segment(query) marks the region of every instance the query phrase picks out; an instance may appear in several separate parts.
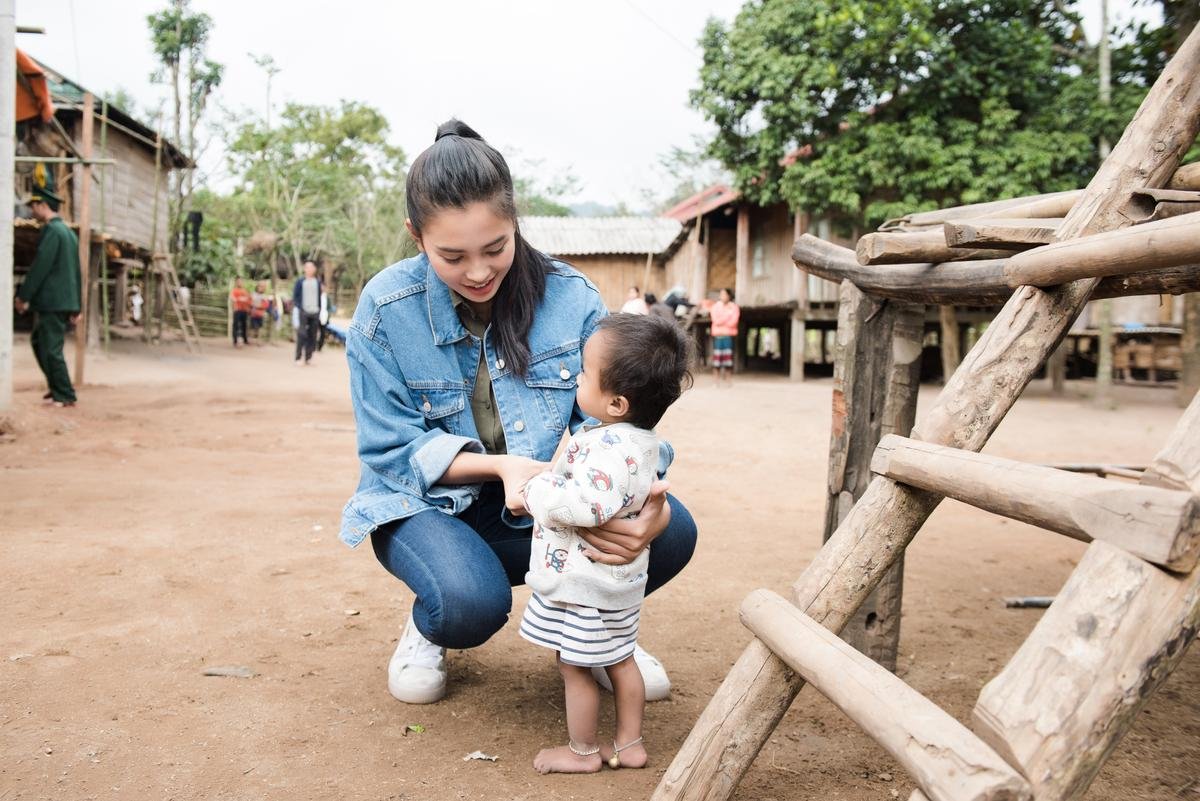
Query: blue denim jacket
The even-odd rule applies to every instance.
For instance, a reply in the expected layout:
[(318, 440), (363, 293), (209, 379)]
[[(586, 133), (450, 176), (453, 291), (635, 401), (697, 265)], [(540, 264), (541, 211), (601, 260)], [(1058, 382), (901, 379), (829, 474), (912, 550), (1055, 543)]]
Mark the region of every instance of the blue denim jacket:
[[(547, 278), (546, 291), (529, 334), (530, 366), (524, 379), (513, 374), (499, 354), (489, 328), (481, 340), (466, 331), (453, 307), (449, 288), (438, 278), (424, 254), (389, 266), (366, 285), (348, 332), (347, 349), (361, 469), (359, 488), (344, 508), (340, 538), (353, 548), (379, 526), (434, 507), (453, 516), (462, 513), (478, 497), (479, 485), (440, 485), (436, 483), (461, 450), (483, 453), (469, 403), (483, 347), (509, 453), (548, 462), (568, 424), (574, 432), (585, 419), (575, 403), (576, 378), (581, 368), (582, 347), (607, 311), (595, 286), (579, 272), (557, 261)], [(664, 469), (671, 456), (668, 448), (660, 462)]]

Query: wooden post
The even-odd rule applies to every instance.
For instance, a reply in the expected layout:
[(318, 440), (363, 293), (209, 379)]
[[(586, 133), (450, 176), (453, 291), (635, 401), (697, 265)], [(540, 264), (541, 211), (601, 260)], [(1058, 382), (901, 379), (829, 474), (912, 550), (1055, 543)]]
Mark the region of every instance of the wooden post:
[[(1026, 287), (1013, 294), (913, 432), (920, 440), (979, 451), (1062, 337), (1098, 285), (1098, 279), (1085, 279), (1048, 292)], [(756, 638), (737, 660), (664, 775), (652, 799), (688, 799), (718, 801), (728, 799), (804, 683), (801, 679)], [(1058, 230), (1064, 240), (1122, 226), (1133, 191), (1165, 185), (1200, 131), (1200, 28), (1191, 32), (1152, 87), (1110, 157), (1106, 159)], [(839, 632), (909, 543), (941, 499), (934, 493), (910, 489), (884, 478), (877, 478), (793, 587), (795, 605), (833, 632)]]
[[(869, 485), (871, 456), (882, 435), (909, 432), (915, 419), (924, 307), (897, 302), (873, 300), (847, 281), (841, 287), (835, 357), (829, 473), (824, 539), (828, 540)], [(846, 641), (888, 669), (895, 670), (900, 628), (903, 576), (902, 558), (882, 581), (878, 591), (862, 605), (843, 633)]]
[(947, 382), (961, 360), (959, 345), (960, 341), (960, 334), (954, 306), (950, 305), (939, 305), (940, 333), (940, 347), (943, 375), (943, 383)]
[(1106, 299), (1097, 302), (1099, 325), (1097, 371), (1094, 395), (1092, 399), (1094, 405), (1102, 409), (1112, 409), (1116, 407), (1112, 389), (1113, 355), (1115, 340), (1113, 326), (1113, 299)]
[[(15, 121), (15, 102), (8, 100), (0, 103), (0, 185), (9, 200), (0, 204), (0, 413), (12, 407), (13, 385), (13, 302), (14, 292), (13, 259), (14, 255), (13, 228), (14, 208), (11, 196), (14, 190)], [(0, 85), (10, 92), (17, 82), (15, 44), (15, 0), (0, 0)]]
[(1140, 558), (1176, 572), (1191, 572), (1200, 556), (1200, 499), (1185, 491), (1137, 485), (920, 442), (897, 436), (883, 437), (871, 461), (871, 471), (894, 480), (967, 503), (984, 510), (1087, 542), (1097, 538), (1122, 548)]
[(1177, 394), (1178, 405), (1185, 406), (1200, 392), (1200, 294), (1193, 293), (1183, 296), (1183, 329), (1180, 343), (1182, 360), (1182, 366)]
[[(804, 374), (806, 343), (806, 326), (808, 307), (808, 275), (796, 269), (793, 274), (793, 296), (797, 306), (791, 314), (790, 325), (790, 354), (789, 375), (790, 381), (799, 382), (804, 380)], [(794, 216), (794, 239), (804, 234), (808, 226), (808, 214), (798, 211)]]
[(75, 333), (75, 366), (74, 383), (77, 388), (82, 387), (84, 380), (85, 355), (89, 322), (91, 233), (90, 220), (91, 195), (93, 127), (94, 98), (90, 92), (85, 92), (82, 101), (82, 117), (81, 156), (84, 161), (78, 165), (79, 181), (76, 188), (79, 194), (79, 207), (76, 221), (78, 225), (80, 276), (80, 314)]
[(926, 697), (837, 638), (834, 634), (771, 591), (757, 590), (749, 595), (739, 608), (742, 622), (779, 657), (846, 714), (906, 769), (932, 801), (1029, 801), (1032, 796), (1027, 782), (983, 741)]
[[(108, 175), (107, 170), (101, 170), (101, 176), (99, 197), (100, 209), (100, 228), (101, 238), (99, 262), (100, 266), (99, 277), (102, 340), (106, 353), (110, 345), (110, 300), (108, 288), (108, 253), (104, 238), (107, 226), (107, 201), (105, 191)], [(105, 99), (102, 103), (100, 129), (100, 150), (103, 157), (108, 158), (107, 142), (108, 122), (108, 103)]]
[(163, 148), (163, 141), (161, 132), (162, 118), (160, 114), (155, 140), (155, 174), (150, 251), (143, 274), (144, 279), (143, 296), (143, 339), (147, 342), (152, 341), (152, 319), (154, 308), (154, 290), (157, 251), (159, 244), (159, 220), (158, 216), (160, 188), (162, 173), (161, 167)]
[(735, 255), (735, 291), (740, 297), (743, 287), (747, 285), (750, 272), (750, 206), (744, 202), (738, 205), (737, 210)]
[(1067, 351), (1068, 347), (1066, 338), (1050, 355), (1046, 368), (1047, 377), (1051, 393), (1055, 395), (1062, 395), (1065, 390)]

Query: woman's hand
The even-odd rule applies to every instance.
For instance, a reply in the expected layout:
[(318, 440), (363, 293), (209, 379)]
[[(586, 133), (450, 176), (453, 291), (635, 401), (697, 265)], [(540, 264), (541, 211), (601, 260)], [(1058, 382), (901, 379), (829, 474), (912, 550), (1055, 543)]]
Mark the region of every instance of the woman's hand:
[(578, 529), (579, 535), (591, 546), (584, 554), (598, 563), (613, 565), (630, 563), (655, 539), (664, 532), (670, 522), (671, 512), (665, 498), (670, 484), (661, 478), (651, 485), (649, 494), (638, 516), (632, 519), (612, 519), (602, 527)]
[(549, 469), (550, 464), (519, 456), (507, 455), (494, 458), (499, 459), (496, 471), (504, 486), (506, 507), (514, 514), (528, 515), (522, 491), (526, 483), (535, 476)]

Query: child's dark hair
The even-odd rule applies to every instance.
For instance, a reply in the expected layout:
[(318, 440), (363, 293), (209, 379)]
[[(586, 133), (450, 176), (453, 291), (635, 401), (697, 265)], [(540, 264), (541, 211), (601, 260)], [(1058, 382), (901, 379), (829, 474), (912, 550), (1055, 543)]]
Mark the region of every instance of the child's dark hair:
[(545, 294), (546, 274), (553, 269), (550, 260), (524, 240), (519, 229), (512, 179), (504, 157), (475, 131), (460, 120), (452, 119), (438, 127), (435, 142), (415, 159), (407, 176), (406, 187), (407, 215), (418, 236), (427, 222), (439, 209), (452, 208), (462, 209), (474, 202), (490, 203), (497, 213), (512, 220), (515, 227), (515, 251), (512, 267), (499, 286), (493, 302), (501, 312), (493, 316), (493, 328), (501, 351), (516, 374), (524, 377), (530, 360), (528, 337), (535, 311)]
[(666, 411), (693, 382), (690, 372), (692, 345), (684, 331), (673, 322), (657, 316), (620, 313), (602, 318), (596, 332), (608, 332), (608, 358), (599, 375), (599, 386), (605, 391), (624, 396), (629, 404), (629, 412), (624, 421), (644, 429), (652, 429), (657, 425)]

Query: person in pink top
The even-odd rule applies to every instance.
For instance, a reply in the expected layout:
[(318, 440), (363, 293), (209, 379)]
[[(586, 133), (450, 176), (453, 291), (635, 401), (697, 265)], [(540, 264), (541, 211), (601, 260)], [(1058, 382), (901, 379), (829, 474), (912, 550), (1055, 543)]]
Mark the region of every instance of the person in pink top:
[(740, 316), (740, 309), (734, 301), (732, 289), (725, 288), (720, 291), (719, 300), (710, 308), (712, 347), (712, 364), (714, 377), (719, 387), (722, 378), (731, 386), (733, 369), (733, 352)]

